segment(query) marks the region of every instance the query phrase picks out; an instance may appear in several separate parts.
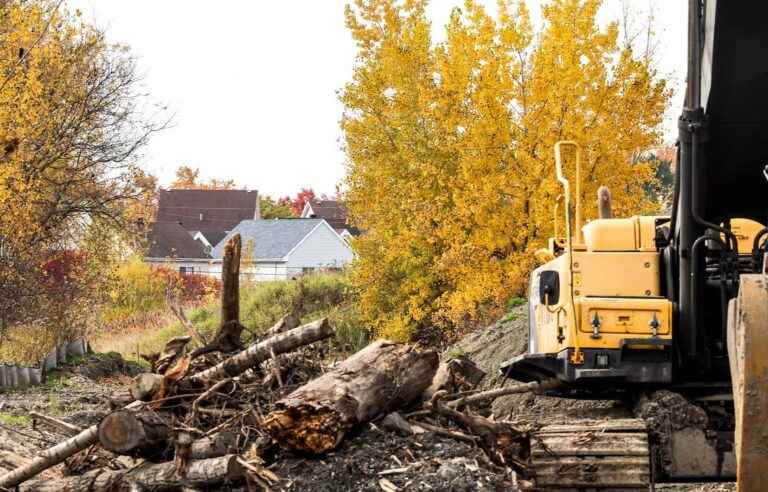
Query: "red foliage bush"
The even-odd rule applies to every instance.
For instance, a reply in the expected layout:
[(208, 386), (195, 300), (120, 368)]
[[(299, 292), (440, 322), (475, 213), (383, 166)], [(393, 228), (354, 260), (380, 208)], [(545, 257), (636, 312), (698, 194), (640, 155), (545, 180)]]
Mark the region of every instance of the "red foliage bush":
[(153, 274), (165, 284), (168, 291), (173, 292), (183, 303), (194, 303), (202, 301), (208, 295), (217, 295), (220, 291), (221, 286), (219, 280), (213, 277), (197, 274), (188, 274), (182, 275), (178, 271), (163, 267), (153, 267)]

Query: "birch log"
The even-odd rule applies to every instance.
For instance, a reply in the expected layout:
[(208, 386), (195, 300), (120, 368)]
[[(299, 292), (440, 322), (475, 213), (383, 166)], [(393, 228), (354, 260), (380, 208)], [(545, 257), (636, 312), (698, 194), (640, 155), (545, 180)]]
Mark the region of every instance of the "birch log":
[(418, 399), (432, 380), (440, 359), (435, 351), (418, 351), (411, 346), (378, 340), (343, 362), (333, 370), (301, 387), (276, 404), (274, 410), (264, 419), (264, 427), (278, 444), (286, 448), (320, 455), (334, 449), (355, 425), (369, 421), (379, 415), (396, 410)]
[[(25, 481), (43, 471), (63, 461), (98, 441), (98, 426), (94, 425), (86, 429), (80, 433), (40, 453), (25, 465), (0, 476), (0, 489), (7, 488), (11, 488)], [(128, 409), (137, 409), (143, 406), (145, 402), (134, 402), (125, 407)]]
[(49, 480), (30, 483), (26, 490), (38, 492), (126, 492), (137, 490), (150, 490), (154, 491), (177, 490), (184, 487), (193, 488), (203, 488), (216, 485), (224, 488), (228, 484), (244, 479), (244, 468), (239, 464), (237, 455), (227, 455), (220, 457), (194, 461), (190, 461), (180, 475), (174, 462), (154, 464), (146, 462), (138, 467), (126, 470), (110, 470), (102, 468), (91, 471), (81, 476), (70, 477), (59, 480)]
[(191, 382), (206, 385), (228, 377), (234, 377), (272, 357), (273, 352), (277, 355), (294, 350), (300, 347), (332, 336), (334, 331), (325, 317), (313, 322), (276, 335), (253, 345), (216, 365), (208, 369), (195, 374), (188, 378)]

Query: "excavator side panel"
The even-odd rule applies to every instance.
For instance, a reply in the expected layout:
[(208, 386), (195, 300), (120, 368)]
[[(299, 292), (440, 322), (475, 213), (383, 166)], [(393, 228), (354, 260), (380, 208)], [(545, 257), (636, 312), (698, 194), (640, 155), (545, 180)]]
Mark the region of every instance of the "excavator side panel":
[(728, 348), (736, 416), (735, 449), (737, 460), (737, 474), (738, 492), (756, 492), (768, 490), (768, 426), (765, 422), (768, 418), (768, 275), (750, 274), (740, 276), (740, 287), (738, 297), (730, 302), (728, 317)]

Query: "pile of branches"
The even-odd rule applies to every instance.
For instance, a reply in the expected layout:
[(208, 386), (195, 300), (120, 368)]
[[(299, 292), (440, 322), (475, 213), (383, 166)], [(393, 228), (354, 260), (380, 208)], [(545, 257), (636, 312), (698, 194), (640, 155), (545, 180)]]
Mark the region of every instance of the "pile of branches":
[[(310, 344), (333, 337), (333, 328), (325, 318), (299, 326), (295, 316), (286, 315), (261, 339), (244, 348), (239, 344), (243, 327), (239, 320), (238, 289), (240, 242), (237, 235), (226, 246), (222, 278), (222, 323), (214, 339), (207, 342), (183, 316), (190, 335), (168, 341), (163, 352), (150, 357), (152, 372), (142, 374), (111, 396), (112, 411), (93, 427), (84, 429), (41, 415), (44, 422), (72, 436), (38, 455), (35, 459), (0, 477), (0, 488), (12, 488), (64, 460), (71, 475), (57, 480), (35, 481), (28, 484), (31, 490), (50, 491), (200, 490), (213, 487), (269, 490), (281, 480), (270, 468), (278, 447), (307, 455), (320, 456), (337, 448), (350, 431), (359, 425), (376, 420), (383, 426), (399, 432), (434, 432), (476, 444), (486, 452), (492, 467), (526, 475), (530, 446), (529, 434), (505, 422), (495, 422), (467, 409), (505, 394), (538, 389), (536, 383), (482, 393), (472, 390), (484, 374), (465, 357), (440, 363), (436, 351), (380, 340), (332, 367), (321, 366), (322, 355)], [(194, 338), (199, 346), (192, 351), (189, 347)]]

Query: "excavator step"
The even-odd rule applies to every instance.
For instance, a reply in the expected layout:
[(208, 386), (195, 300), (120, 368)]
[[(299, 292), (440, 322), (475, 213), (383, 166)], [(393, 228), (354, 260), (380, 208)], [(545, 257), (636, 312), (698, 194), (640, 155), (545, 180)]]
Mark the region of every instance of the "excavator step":
[(531, 460), (538, 490), (599, 490), (603, 492), (613, 489), (624, 490), (648, 490), (651, 483), (648, 437), (645, 422), (641, 419), (613, 419), (598, 421), (582, 421), (544, 426), (535, 432), (531, 453)]

